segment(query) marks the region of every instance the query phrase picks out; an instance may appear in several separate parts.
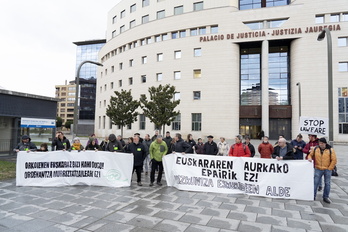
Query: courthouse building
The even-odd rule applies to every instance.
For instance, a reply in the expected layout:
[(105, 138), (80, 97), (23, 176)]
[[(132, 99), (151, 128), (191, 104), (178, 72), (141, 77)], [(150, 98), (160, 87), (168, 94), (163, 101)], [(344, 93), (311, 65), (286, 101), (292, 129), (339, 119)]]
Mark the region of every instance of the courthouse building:
[[(105, 66), (98, 68), (95, 133), (99, 136), (120, 132), (119, 128), (111, 123), (105, 113), (110, 97), (117, 91), (131, 89), (134, 98), (139, 99), (142, 94), (148, 95), (148, 87), (169, 84), (174, 85), (178, 93), (173, 97), (182, 101), (177, 108), (181, 113), (171, 125), (165, 128), (173, 133), (180, 132), (184, 135), (191, 133), (195, 138), (211, 134), (217, 137), (233, 138), (238, 133), (256, 138), (262, 130), (274, 140), (281, 133), (288, 139), (294, 138), (299, 130), (299, 116), (328, 118), (328, 79), (327, 40), (317, 41), (318, 34), (325, 28), (330, 29), (332, 37), (333, 61), (333, 123), (334, 141), (348, 141), (348, 7), (347, 0), (326, 1), (322, 0), (235, 0), (204, 1), (190, 0), (123, 0), (108, 13), (107, 42), (99, 52), (99, 59)], [(139, 110), (140, 114), (137, 122), (126, 127), (124, 136), (129, 136), (136, 132), (153, 134), (154, 126)]]

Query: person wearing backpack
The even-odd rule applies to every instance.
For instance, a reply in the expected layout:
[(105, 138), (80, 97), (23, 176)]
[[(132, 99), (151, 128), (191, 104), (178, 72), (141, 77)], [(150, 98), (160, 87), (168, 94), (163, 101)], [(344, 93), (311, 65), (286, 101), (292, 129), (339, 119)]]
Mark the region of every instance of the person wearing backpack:
[(240, 157), (251, 157), (251, 153), (249, 147), (246, 145), (242, 143), (242, 137), (241, 135), (237, 135), (235, 138), (235, 144), (233, 144), (230, 148), (229, 152), (229, 156)]
[(314, 184), (314, 201), (316, 198), (317, 190), (322, 176), (324, 176), (324, 182), (323, 201), (329, 204), (331, 203), (329, 196), (331, 185), (331, 179), (332, 171), (337, 163), (337, 159), (336, 154), (334, 150), (327, 142), (325, 138), (319, 138), (319, 145), (314, 148), (310, 152), (308, 156), (308, 161), (312, 162), (314, 159), (315, 163)]

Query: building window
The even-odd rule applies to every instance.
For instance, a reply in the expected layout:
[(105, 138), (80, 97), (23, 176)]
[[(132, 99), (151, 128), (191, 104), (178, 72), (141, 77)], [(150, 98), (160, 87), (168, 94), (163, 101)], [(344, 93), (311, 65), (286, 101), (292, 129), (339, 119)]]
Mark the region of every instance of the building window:
[(181, 79), (181, 72), (179, 71), (175, 71), (174, 74), (174, 80), (178, 80)]
[(103, 129), (105, 129), (106, 120), (106, 116), (103, 116)]
[(288, 5), (290, 1), (291, 0), (239, 0), (239, 6), (240, 10), (254, 9), (258, 8), (269, 7), (279, 6)]
[(163, 74), (161, 73), (157, 73), (156, 76), (156, 80), (158, 81), (162, 81), (163, 77)]
[(193, 10), (196, 11), (203, 10), (203, 1), (199, 2), (197, 2), (193, 4)]
[(182, 30), (181, 32), (180, 30), (180, 38), (182, 38), (186, 37), (186, 30)]
[(180, 131), (181, 129), (181, 114), (178, 114), (174, 119), (172, 123), (172, 130), (176, 130)]
[(111, 66), (111, 72), (114, 72), (114, 66)]
[(347, 72), (348, 70), (348, 62), (339, 62), (339, 71), (342, 72)]
[(133, 21), (130, 21), (130, 26), (128, 27), (132, 28), (136, 26), (136, 24), (135, 20), (131, 20)]
[(338, 104), (339, 122), (339, 133), (342, 134), (348, 134), (348, 88), (346, 87), (341, 87), (343, 88), (338, 88)]
[(106, 100), (103, 101), (103, 106), (106, 107)]
[(134, 4), (130, 6), (130, 13), (132, 13), (136, 11), (136, 4)]
[(130, 60), (129, 61), (129, 67), (133, 67), (134, 65), (134, 60), (132, 59)]
[(101, 116), (99, 116), (98, 121), (98, 128), (101, 129)]
[(120, 28), (120, 33), (123, 33), (125, 30), (125, 25), (122, 25)]
[(146, 44), (146, 39), (141, 39), (140, 43), (141, 41), (141, 46), (147, 45)]
[(194, 70), (193, 71), (193, 76), (196, 80), (196, 78), (201, 78), (201, 69), (196, 69)]
[(163, 61), (163, 53), (158, 53), (157, 56), (157, 60), (158, 62)]
[(147, 56), (143, 56), (142, 59), (142, 64), (146, 64), (147, 62)]
[(111, 119), (109, 117), (109, 129), (113, 129), (112, 128), (113, 123)]
[(119, 87), (122, 87), (122, 80), (119, 80)]
[(104, 87), (104, 91), (108, 90), (107, 89), (107, 84), (105, 84)]
[(131, 78), (128, 78), (128, 83), (129, 85), (133, 85), (133, 77), (129, 77)]
[(183, 5), (175, 7), (174, 8), (174, 15), (178, 15), (183, 14)]
[(64, 103), (59, 104), (62, 106), (60, 107), (65, 107), (67, 105)]
[(200, 100), (201, 98), (201, 91), (193, 91), (193, 100)]
[(160, 42), (161, 40), (161, 35), (156, 35), (155, 38), (155, 42)]
[(146, 75), (141, 75), (141, 83), (146, 83)]
[(116, 30), (115, 30), (113, 31), (112, 32), (112, 38), (116, 37)]
[(122, 70), (123, 68), (123, 63), (119, 63), (119, 69)]
[(197, 28), (194, 28), (190, 29), (190, 34), (191, 36), (195, 36), (198, 35), (198, 29)]
[(126, 126), (127, 130), (131, 130), (132, 129), (132, 125), (130, 124), (129, 124)]
[(194, 57), (200, 57), (202, 54), (201, 48), (194, 48)]
[(151, 44), (152, 43), (152, 39), (153, 38), (150, 37), (146, 38), (146, 42), (147, 44)]
[(110, 84), (110, 88), (113, 89), (114, 87), (114, 82), (111, 82)]
[(216, 25), (214, 25), (210, 27), (210, 33), (213, 34), (219, 33), (218, 32), (218, 26)]
[(161, 19), (165, 17), (165, 10), (160, 10), (162, 11), (157, 11), (157, 19)]
[(181, 96), (180, 92), (177, 92), (175, 93), (173, 99), (174, 97), (174, 101), (180, 100)]
[(340, 21), (348, 21), (348, 13), (343, 13), (342, 16), (342, 20)]
[(338, 40), (338, 46), (342, 47), (347, 46), (348, 46), (348, 37), (339, 37)]
[(144, 114), (140, 114), (139, 117), (139, 129), (141, 130), (145, 130), (146, 124), (146, 118)]
[(115, 24), (117, 21), (117, 16), (114, 16), (112, 19), (112, 23)]
[(178, 32), (173, 32), (171, 33), (172, 39), (174, 39), (178, 38)]
[(206, 33), (206, 27), (202, 27), (200, 28), (199, 29), (199, 34), (201, 35), (205, 35)]
[(192, 113), (192, 131), (201, 131), (202, 118), (202, 114), (200, 113)]
[(340, 14), (331, 14), (330, 17), (330, 22), (339, 22), (340, 20)]
[(120, 18), (124, 18), (126, 13), (124, 9), (122, 12), (121, 10), (120, 17)]
[(315, 23), (320, 24), (324, 23), (324, 15), (316, 15), (315, 19)]
[(250, 28), (252, 30), (259, 30), (264, 28), (264, 22), (262, 21), (258, 21), (260, 22), (255, 22), (243, 23)]
[(142, 0), (142, 7), (148, 6), (149, 5), (149, 1), (151, 0)]
[(166, 34), (162, 34), (162, 41), (164, 41), (168, 39), (168, 35)]
[(174, 51), (174, 58), (176, 59), (180, 59), (181, 57), (181, 50), (177, 50), (179, 51)]
[(149, 21), (149, 15), (146, 15), (142, 17), (142, 24), (148, 23)]

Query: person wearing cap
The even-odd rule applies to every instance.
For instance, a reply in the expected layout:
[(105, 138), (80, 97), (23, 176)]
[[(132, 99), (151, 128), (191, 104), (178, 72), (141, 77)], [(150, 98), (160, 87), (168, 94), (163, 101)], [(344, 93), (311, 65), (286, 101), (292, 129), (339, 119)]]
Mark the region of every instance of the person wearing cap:
[[(319, 138), (317, 138), (317, 135), (311, 134), (308, 135), (309, 141), (305, 146), (303, 149), (303, 153), (307, 154), (306, 155), (305, 159), (308, 159), (308, 156), (311, 150), (315, 148), (315, 147), (319, 145)], [(323, 183), (322, 179), (323, 179), (322, 177), (320, 183), (319, 181), (318, 191), (321, 191), (323, 188)], [(314, 167), (315, 165), (315, 159), (314, 161)]]
[(332, 202), (329, 198), (331, 183), (331, 179), (332, 171), (337, 163), (337, 159), (336, 154), (334, 150), (327, 142), (325, 138), (319, 138), (319, 145), (310, 151), (308, 158), (309, 162), (315, 161), (314, 186), (314, 201), (316, 198), (317, 190), (322, 177), (324, 175), (324, 182), (323, 201), (329, 204)]
[(203, 149), (203, 154), (212, 155), (217, 155), (218, 151), (217, 145), (213, 140), (214, 137), (211, 135), (209, 135), (208, 137), (207, 135), (208, 141), (204, 144)]
[(168, 148), (168, 150), (167, 154), (172, 153), (172, 150), (174, 149), (169, 149), (171, 147), (171, 143), (173, 139), (171, 136), (169, 131), (166, 132), (166, 137), (162, 140), (166, 142)]
[(235, 140), (235, 144), (233, 144), (230, 148), (229, 152), (229, 156), (240, 157), (251, 157), (251, 153), (249, 148), (248, 145), (243, 144), (242, 141), (242, 136), (240, 135), (236, 135)]
[(139, 143), (143, 143), (143, 138), (140, 137), (140, 132), (139, 134), (138, 132), (134, 134), (134, 137), (137, 136), (139, 137)]
[(277, 147), (276, 145), (274, 148), (274, 152), (273, 150), (272, 157), (273, 159), (282, 160), (292, 160), (294, 159), (294, 155), (293, 148), (291, 144), (287, 142), (285, 138), (280, 138), (278, 141)]
[(297, 139), (292, 140), (291, 143), (291, 144), (295, 150), (294, 154), (294, 158), (299, 160), (303, 160), (303, 150), (306, 145), (306, 142), (302, 140), (303, 136), (300, 134), (298, 134), (296, 138)]
[(28, 151), (26, 152), (32, 151), (36, 151), (37, 149), (36, 145), (35, 144), (31, 142), (31, 138), (27, 135), (23, 135), (22, 137), (22, 141), (19, 143), (18, 144), (14, 150), (15, 152), (24, 151)]
[(158, 171), (159, 170), (157, 178), (157, 185), (161, 186), (162, 185), (161, 180), (163, 172), (163, 168), (162, 157), (166, 155), (168, 149), (166, 144), (163, 140), (163, 139), (162, 135), (158, 135), (156, 140), (155, 141), (151, 143), (149, 152), (150, 154), (151, 164), (150, 183), (150, 187), (154, 185), (155, 177), (155, 172), (158, 167)]
[(78, 137), (76, 137), (73, 139), (73, 143), (71, 147), (71, 150), (75, 150), (80, 151), (82, 150), (85, 151), (85, 149), (81, 143), (80, 142), (80, 138)]
[(52, 148), (51, 146), (52, 151), (56, 151), (61, 150), (66, 151), (64, 150), (69, 150), (71, 146), (70, 141), (64, 136), (63, 132), (59, 131), (56, 134), (56, 136), (52, 142)]

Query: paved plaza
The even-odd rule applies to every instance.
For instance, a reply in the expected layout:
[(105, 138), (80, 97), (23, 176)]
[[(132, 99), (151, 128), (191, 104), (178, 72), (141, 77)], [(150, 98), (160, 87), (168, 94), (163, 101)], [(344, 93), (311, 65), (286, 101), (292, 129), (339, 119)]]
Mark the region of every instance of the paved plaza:
[(187, 232), (202, 231), (216, 232), (214, 231), (234, 231), (256, 232), (261, 231), (277, 232), (296, 231), (302, 232), (309, 231), (348, 232), (348, 145), (334, 145), (338, 155), (338, 177), (333, 177), (330, 197), (333, 203), (327, 204), (322, 201), (322, 192), (318, 192), (317, 201), (307, 201), (275, 199), (243, 195), (180, 191), (172, 187), (167, 187), (164, 178), (162, 186), (149, 187), (149, 176), (143, 175), (143, 186), (139, 188), (133, 180), (131, 187), (117, 188), (82, 186), (56, 187), (16, 187), (15, 178), (0, 182), (0, 232), (23, 231), (27, 232), (36, 231), (47, 231), (51, 232), (60, 231), (137, 231), (141, 232), (154, 231), (183, 231)]

